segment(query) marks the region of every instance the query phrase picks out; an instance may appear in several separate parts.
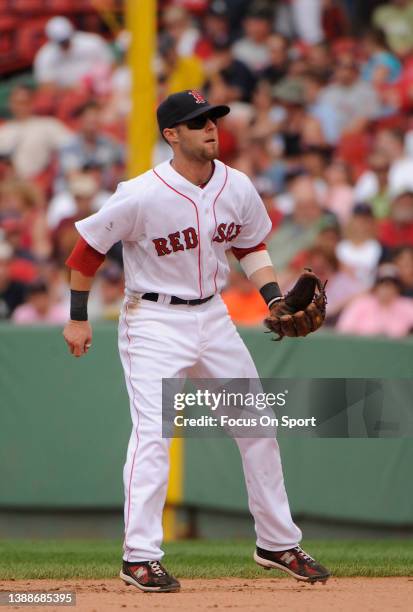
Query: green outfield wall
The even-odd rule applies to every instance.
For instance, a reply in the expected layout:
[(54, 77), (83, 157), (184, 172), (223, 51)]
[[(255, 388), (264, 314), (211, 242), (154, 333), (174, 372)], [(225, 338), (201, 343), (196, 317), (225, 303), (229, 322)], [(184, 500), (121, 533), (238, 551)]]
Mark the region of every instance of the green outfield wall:
[[(6, 325), (0, 326), (0, 508), (62, 508), (105, 509), (122, 507), (122, 470), (130, 428), (129, 407), (117, 350), (116, 327), (110, 324), (95, 325), (93, 349), (86, 358), (75, 359), (68, 354), (59, 328), (18, 328)], [(413, 525), (413, 439), (314, 439), (289, 438), (280, 440), (287, 487), (294, 513), (321, 518), (398, 525)], [(320, 332), (312, 338), (274, 343), (258, 329), (241, 329), (241, 333), (255, 360), (262, 377), (342, 378), (412, 378), (413, 342), (410, 338), (399, 342), (382, 339), (344, 338)], [(247, 501), (238, 452), (233, 442), (227, 439), (185, 439), (183, 445), (182, 503), (196, 507), (232, 511), (247, 511)]]

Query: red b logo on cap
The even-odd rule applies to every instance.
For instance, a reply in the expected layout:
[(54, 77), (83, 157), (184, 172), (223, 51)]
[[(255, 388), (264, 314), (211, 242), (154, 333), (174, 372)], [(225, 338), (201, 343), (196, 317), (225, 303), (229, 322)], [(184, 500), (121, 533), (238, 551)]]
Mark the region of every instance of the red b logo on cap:
[(203, 97), (201, 93), (195, 90), (192, 90), (188, 92), (188, 93), (193, 96), (197, 104), (207, 103), (206, 102), (206, 101), (204, 97)]

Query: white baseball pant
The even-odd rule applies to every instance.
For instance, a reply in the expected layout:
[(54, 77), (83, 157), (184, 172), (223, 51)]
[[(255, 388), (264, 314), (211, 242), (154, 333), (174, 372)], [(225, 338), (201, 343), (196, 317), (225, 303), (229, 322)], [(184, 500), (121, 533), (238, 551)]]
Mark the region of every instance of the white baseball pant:
[[(169, 439), (162, 439), (162, 378), (258, 378), (257, 370), (249, 353), (238, 333), (221, 298), (217, 295), (207, 303), (198, 306), (172, 305), (126, 297), (119, 321), (119, 349), (129, 397), (133, 427), (128, 447), (124, 475), (125, 507), (124, 513), (125, 525), (124, 559), (128, 561), (160, 560), (163, 555), (161, 547), (163, 537), (162, 515), (166, 497), (169, 468)], [(254, 518), (258, 546), (267, 550), (280, 551), (296, 546), (301, 539), (301, 531), (293, 522), (285, 489), (278, 443), (275, 438), (244, 438), (236, 440), (242, 459), (250, 510)]]

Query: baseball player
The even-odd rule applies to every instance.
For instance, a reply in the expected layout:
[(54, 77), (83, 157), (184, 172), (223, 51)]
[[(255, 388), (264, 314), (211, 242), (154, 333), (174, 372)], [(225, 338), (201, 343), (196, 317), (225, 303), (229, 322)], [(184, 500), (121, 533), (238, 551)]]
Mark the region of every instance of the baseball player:
[[(124, 556), (120, 578), (144, 591), (177, 591), (181, 585), (162, 565), (162, 514), (167, 491), (169, 439), (162, 438), (162, 378), (258, 378), (256, 367), (229, 316), (220, 294), (226, 283), (229, 269), (225, 252), (231, 248), (248, 277), (260, 291), (272, 315), (288, 312), (287, 303), (280, 290), (264, 241), (272, 226), (261, 199), (247, 176), (217, 160), (219, 150), (217, 120), (231, 110), (226, 105), (212, 105), (197, 91), (187, 90), (171, 95), (157, 109), (157, 119), (161, 134), (172, 148), (173, 158), (130, 180), (120, 183), (115, 193), (100, 211), (75, 224), (80, 237), (66, 264), (71, 268), (71, 312), (63, 333), (71, 353), (77, 357), (85, 355), (92, 346), (92, 330), (87, 318), (87, 300), (95, 273), (114, 243), (122, 240), (125, 271), (125, 298), (119, 321), (119, 350), (129, 397), (133, 427), (124, 468), (125, 518)], [(300, 581), (326, 581), (330, 573), (299, 547), (302, 532), (293, 522), (285, 489), (278, 445), (275, 438), (245, 438), (236, 440), (242, 459), (250, 510), (254, 518), (257, 540), (254, 558), (261, 567), (282, 569)], [(284, 335), (306, 335), (299, 330), (301, 324), (288, 329), (282, 315), (277, 329)]]

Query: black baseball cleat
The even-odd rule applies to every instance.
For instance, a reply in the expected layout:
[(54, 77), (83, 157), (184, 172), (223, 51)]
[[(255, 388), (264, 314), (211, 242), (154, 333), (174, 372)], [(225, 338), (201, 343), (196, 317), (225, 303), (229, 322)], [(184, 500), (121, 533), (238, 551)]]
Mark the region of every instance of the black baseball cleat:
[(328, 570), (317, 562), (303, 550), (298, 546), (281, 552), (268, 551), (257, 547), (253, 557), (257, 564), (267, 569), (273, 568), (286, 572), (298, 580), (311, 583), (320, 582), (325, 583), (331, 574)]
[(180, 584), (173, 576), (169, 574), (159, 561), (153, 560), (152, 561), (132, 562), (123, 561), (122, 569), (120, 573), (120, 577), (126, 584), (135, 586), (141, 590), (147, 592), (172, 592), (180, 590)]

